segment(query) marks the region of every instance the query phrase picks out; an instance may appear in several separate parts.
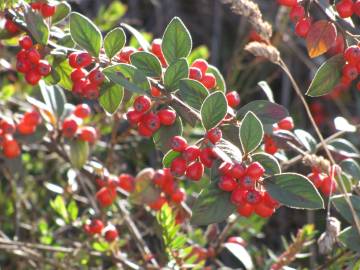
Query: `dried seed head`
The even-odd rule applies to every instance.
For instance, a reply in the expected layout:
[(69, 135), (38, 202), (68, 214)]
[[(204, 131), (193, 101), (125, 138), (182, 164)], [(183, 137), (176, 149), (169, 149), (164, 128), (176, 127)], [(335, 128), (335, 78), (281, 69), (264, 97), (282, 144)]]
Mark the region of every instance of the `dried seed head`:
[(274, 47), (273, 46), (258, 42), (250, 42), (250, 43), (246, 45), (245, 50), (249, 51), (251, 53), (255, 56), (263, 57), (276, 64), (278, 64), (280, 60), (280, 54), (278, 50)]
[(341, 226), (340, 221), (333, 217), (329, 217), (327, 221), (327, 227), (325, 232), (321, 234), (321, 235), (318, 240), (319, 252), (322, 254), (327, 254), (331, 252), (333, 248), (333, 245), (337, 242), (339, 233), (340, 233), (340, 228)]
[(321, 170), (321, 172), (327, 173), (327, 174), (329, 173), (331, 168), (331, 164), (329, 160), (326, 159), (322, 156), (318, 156), (313, 154), (311, 155), (305, 155), (303, 158), (303, 163), (308, 166), (317, 168)]

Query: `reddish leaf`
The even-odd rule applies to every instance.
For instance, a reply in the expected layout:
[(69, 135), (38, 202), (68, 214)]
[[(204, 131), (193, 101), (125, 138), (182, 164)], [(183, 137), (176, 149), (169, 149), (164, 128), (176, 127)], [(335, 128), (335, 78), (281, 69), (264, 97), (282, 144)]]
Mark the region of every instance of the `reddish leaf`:
[(311, 27), (306, 38), (308, 53), (311, 58), (314, 58), (323, 54), (327, 52), (335, 43), (337, 35), (337, 31), (335, 26), (332, 22), (325, 20), (321, 20), (314, 23)]

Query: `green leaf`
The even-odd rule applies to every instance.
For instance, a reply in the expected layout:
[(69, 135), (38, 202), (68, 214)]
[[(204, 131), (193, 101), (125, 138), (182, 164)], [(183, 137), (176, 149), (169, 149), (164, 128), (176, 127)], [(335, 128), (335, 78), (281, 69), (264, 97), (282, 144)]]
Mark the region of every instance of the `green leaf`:
[(349, 141), (345, 139), (341, 138), (337, 139), (335, 139), (329, 142), (328, 144), (328, 148), (332, 151), (339, 153), (341, 155), (348, 157), (355, 158), (359, 158), (360, 156), (360, 154), (356, 147)]
[(270, 124), (274, 124), (278, 122), (289, 115), (285, 107), (282, 106), (278, 104), (265, 100), (257, 100), (249, 103), (240, 108), (236, 115), (236, 118), (240, 120), (243, 118), (248, 111), (252, 111), (261, 121), (263, 125)]
[(172, 151), (174, 150), (169, 150), (164, 156), (162, 160), (163, 167), (168, 168), (170, 167), (172, 162), (175, 158), (180, 156), (181, 154), (180, 152)]
[[(65, 89), (70, 90), (72, 89), (73, 83), (70, 78), (70, 75), (73, 69), (72, 68), (69, 64), (67, 59), (58, 59), (56, 60), (55, 60), (52, 66), (53, 71), (52, 71), (51, 75), (50, 75), (53, 81), (60, 86)], [(48, 82), (48, 81), (49, 80), (45, 81)]]
[(162, 40), (162, 50), (165, 58), (169, 65), (175, 62), (180, 58), (185, 57), (185, 58), (191, 53), (192, 43), (191, 36), (188, 30), (179, 17), (174, 17), (168, 25), (164, 33)]
[(102, 31), (107, 31), (112, 29), (118, 24), (120, 20), (125, 14), (127, 10), (127, 5), (118, 0), (113, 0), (115, 1), (111, 1), (109, 5), (102, 2), (96, 17), (94, 21), (96, 25), (98, 25)]
[(353, 159), (349, 158), (342, 161), (341, 160), (340, 166), (345, 173), (349, 175), (354, 179), (358, 181), (360, 181), (360, 168), (359, 164)]
[(188, 64), (185, 58), (182, 58), (170, 65), (166, 70), (164, 76), (164, 84), (166, 91), (167, 91), (171, 92), (176, 90), (179, 89), (180, 81), (183, 79), (188, 77), (188, 72), (189, 69)]
[(143, 94), (150, 90), (150, 84), (143, 72), (142, 72), (135, 67), (131, 65), (127, 64), (116, 64), (118, 65), (111, 66), (103, 69), (103, 74), (108, 77), (111, 81), (124, 87), (125, 89), (136, 93)]
[(43, 99), (49, 110), (57, 119), (60, 119), (64, 112), (64, 109), (66, 101), (65, 95), (61, 88), (57, 86), (46, 86), (44, 82), (40, 81), (40, 83), (39, 83)]
[(78, 215), (78, 207), (75, 201), (76, 200), (70, 200), (72, 201), (68, 204), (67, 209), (67, 211), (70, 217), (70, 219), (71, 221), (75, 221), (77, 219)]
[(339, 233), (339, 240), (348, 248), (358, 253), (360, 253), (360, 237), (358, 232), (355, 227), (351, 226), (352, 227), (348, 227)]
[(295, 134), (297, 138), (306, 149), (308, 151), (313, 153), (314, 151), (315, 153), (317, 143), (315, 139), (311, 134), (304, 130), (299, 129), (295, 129), (297, 130), (294, 130), (294, 134)]
[[(351, 224), (355, 224), (350, 208), (347, 203), (345, 197), (345, 195), (336, 195), (331, 198), (331, 201), (340, 215), (344, 218)], [(360, 216), (360, 196), (349, 194), (348, 195), (352, 204), (357, 215), (358, 216)]]
[(98, 58), (101, 49), (103, 40), (102, 41), (102, 36), (100, 31), (93, 22), (86, 17), (76, 12), (72, 12), (70, 15), (70, 32), (73, 40), (81, 47), (87, 51), (94, 56)]
[(54, 200), (50, 200), (50, 206), (59, 216), (63, 218), (66, 222), (67, 223), (69, 222), (69, 218), (68, 213), (66, 208), (65, 203), (61, 195), (58, 195)]
[(156, 146), (159, 149), (164, 153), (167, 153), (171, 148), (171, 141), (172, 137), (179, 135), (182, 135), (183, 127), (181, 119), (178, 116), (174, 124), (170, 126), (161, 126), (157, 132), (153, 135), (153, 139)]
[(97, 242), (92, 243), (92, 248), (97, 251), (101, 252), (105, 252), (105, 251), (109, 250), (110, 247), (109, 243), (102, 240), (100, 240)]
[(56, 24), (62, 21), (69, 15), (71, 11), (71, 7), (67, 2), (63, 1), (56, 5), (56, 9), (55, 13), (51, 18), (51, 20), (52, 24)]
[(151, 77), (160, 78), (162, 74), (162, 69), (161, 64), (159, 60), (154, 54), (147, 52), (135, 52), (130, 56), (131, 62), (138, 70), (142, 71), (145, 75), (146, 76)]
[(221, 73), (215, 66), (209, 65), (207, 70), (206, 72), (214, 75), (216, 79), (216, 85), (215, 90), (220, 90), (218, 91), (226, 92), (226, 84), (224, 79)]
[(255, 161), (259, 162), (264, 168), (265, 170), (265, 174), (268, 175), (280, 174), (281, 172), (281, 168), (276, 158), (275, 159), (272, 155), (265, 153), (256, 153), (252, 155), (251, 156), (252, 160)]
[(241, 163), (242, 159), (242, 155), (241, 152), (238, 147), (237, 147), (233, 144), (225, 139), (221, 139), (220, 141), (216, 143), (215, 147), (213, 149), (214, 151), (221, 160), (231, 163)]
[(239, 134), (242, 146), (242, 148), (245, 154), (251, 153), (252, 152), (257, 149), (257, 147), (261, 144), (263, 137), (264, 133), (263, 128), (261, 122), (258, 118), (253, 112), (249, 111), (242, 120), (240, 128), (240, 134)]
[(140, 32), (131, 26), (125, 23), (122, 23), (121, 26), (122, 26), (126, 29), (133, 35), (140, 45), (141, 47), (144, 51), (148, 51), (150, 46), (149, 42), (146, 40)]
[(89, 154), (89, 146), (87, 142), (78, 140), (72, 140), (70, 144), (70, 151), (69, 155), (70, 161), (74, 168), (78, 169), (82, 168), (85, 164), (88, 158)]
[(110, 83), (104, 83), (101, 87), (99, 99), (99, 103), (104, 110), (108, 113), (110, 114), (114, 114), (120, 105), (122, 101), (124, 94), (124, 88), (116, 84)]
[(216, 91), (209, 95), (204, 101), (202, 105), (201, 110), (202, 123), (205, 129), (208, 130), (216, 126), (223, 120), (227, 113), (227, 101), (224, 94), (220, 91)]
[(28, 29), (32, 36), (38, 43), (43, 45), (47, 45), (49, 37), (49, 28), (42, 16), (38, 13), (34, 12), (30, 7), (28, 9), (27, 7), (24, 16), (24, 20), (26, 24)]
[(129, 198), (131, 203), (137, 204), (140, 205), (148, 204), (153, 202), (157, 199), (159, 198), (161, 192), (160, 189), (155, 186), (154, 185), (152, 181), (152, 177), (154, 174), (154, 170), (152, 169), (145, 169), (139, 173), (135, 182), (135, 187), (133, 192), (131, 193)]
[(340, 82), (342, 75), (342, 67), (344, 66), (345, 62), (343, 55), (339, 54), (332, 57), (322, 64), (316, 73), (314, 78), (311, 83), (306, 93), (306, 95), (313, 97), (321, 96), (330, 93), (336, 85)]
[(33, 134), (27, 135), (23, 135), (17, 132), (15, 135), (15, 139), (24, 144), (33, 144), (41, 142), (47, 133), (48, 130), (47, 129), (45, 125), (41, 125), (37, 126), (36, 130)]
[(273, 198), (277, 200), (281, 203), (291, 208), (308, 209), (317, 209), (324, 208), (324, 203), (322, 198), (315, 186), (306, 177), (299, 174), (293, 173), (286, 173), (274, 175), (264, 179), (264, 184), (266, 189)]
[(179, 83), (179, 90), (177, 94), (181, 97), (182, 100), (193, 108), (197, 110), (200, 110), (201, 106), (208, 95), (209, 93), (202, 83), (198, 81), (190, 79), (181, 79)]
[(240, 148), (242, 147), (241, 144), (241, 142), (239, 136), (240, 132), (240, 128), (239, 127), (232, 124), (228, 124), (224, 125), (221, 125), (220, 128), (222, 130), (223, 138), (229, 141), (236, 146)]
[(119, 27), (117, 27), (109, 32), (105, 37), (104, 40), (104, 46), (105, 52), (108, 58), (111, 59), (123, 48), (126, 42), (126, 38), (125, 33), (123, 29)]

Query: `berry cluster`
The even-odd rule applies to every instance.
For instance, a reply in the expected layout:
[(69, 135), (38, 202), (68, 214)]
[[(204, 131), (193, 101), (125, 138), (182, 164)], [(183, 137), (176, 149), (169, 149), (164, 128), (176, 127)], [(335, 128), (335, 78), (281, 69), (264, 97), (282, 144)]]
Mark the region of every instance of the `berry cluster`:
[(16, 33), (20, 32), (20, 30), (18, 26), (12, 21), (8, 19), (6, 19), (4, 27), (8, 33), (13, 34), (18, 34)]
[(116, 189), (118, 187), (130, 193), (134, 190), (135, 181), (134, 177), (128, 174), (123, 173), (117, 177), (113, 175), (105, 175), (102, 177), (96, 179), (97, 184), (100, 188), (96, 194), (96, 198), (101, 207), (108, 207), (113, 204), (117, 196)]
[(51, 71), (51, 67), (47, 60), (41, 59), (41, 55), (39, 51), (33, 45), (32, 39), (28, 36), (24, 36), (19, 40), (19, 44), (22, 49), (18, 52), (16, 57), (17, 59), (16, 67), (17, 71), (25, 74), (25, 79), (28, 83), (32, 85), (36, 85), (40, 80), (43, 76), (47, 76)]
[(10, 119), (6, 118), (0, 118), (0, 144), (2, 147), (2, 152), (5, 157), (10, 159), (15, 158), (20, 155), (21, 151), (20, 146), (16, 139), (15, 140), (14, 135), (16, 130), (20, 135), (29, 135), (33, 134), (36, 130), (37, 126), (40, 124), (41, 120), (40, 114), (36, 110), (32, 110), (27, 112), (21, 117), (20, 121), (16, 124)]
[(104, 74), (101, 72), (100, 68), (96, 66), (88, 73), (85, 68), (93, 64), (94, 60), (89, 53), (85, 52), (74, 52), (69, 55), (69, 64), (74, 70), (72, 71), (70, 76), (73, 83), (72, 91), (77, 94), (85, 98), (91, 99), (95, 99), (99, 96), (100, 86), (104, 82), (105, 78)]
[(350, 17), (354, 14), (356, 14), (358, 16), (360, 16), (360, 0), (356, 0), (354, 4), (354, 1), (352, 0), (340, 0), (336, 5), (336, 9), (338, 13), (341, 18), (346, 18)]
[(169, 126), (173, 125), (176, 120), (176, 112), (170, 109), (166, 108), (161, 109), (156, 112), (151, 111), (152, 106), (151, 99), (146, 96), (138, 96), (134, 101), (133, 108), (128, 111), (126, 115), (128, 121), (133, 125), (137, 125), (138, 131), (141, 136), (147, 137), (151, 137), (161, 126), (161, 125), (165, 126)]
[(219, 168), (219, 171), (221, 175), (217, 186), (222, 190), (227, 192), (231, 192), (231, 202), (237, 206), (237, 212), (242, 216), (248, 217), (255, 212), (258, 215), (265, 218), (271, 216), (279, 205), (267, 192), (261, 189), (261, 179), (265, 171), (259, 162), (254, 162), (246, 166), (243, 164), (231, 164), (224, 161)]
[(90, 143), (94, 143), (98, 137), (97, 132), (95, 128), (90, 126), (81, 126), (84, 119), (89, 117), (91, 113), (90, 107), (86, 104), (78, 104), (75, 108), (71, 115), (64, 119), (61, 130), (64, 137), (68, 138), (72, 138), (76, 137), (80, 140), (85, 141)]
[(192, 63), (190, 68), (189, 69), (189, 78), (192, 79), (196, 80), (200, 82), (209, 90), (211, 90), (215, 88), (216, 84), (216, 77), (211, 73), (207, 73), (208, 69), (208, 64), (206, 60), (202, 59), (197, 59)]
[[(282, 130), (286, 130), (291, 131), (294, 127), (294, 125), (292, 117), (287, 117), (281, 120), (277, 123), (273, 125), (273, 131)], [(278, 151), (278, 147), (276, 144), (276, 143), (273, 138), (269, 134), (265, 134), (264, 139), (264, 151), (270, 154), (274, 154)]]
[(94, 220), (89, 220), (84, 224), (83, 228), (86, 233), (93, 236), (96, 235), (103, 235), (106, 241), (111, 243), (117, 239), (119, 234), (118, 233), (117, 229), (111, 224), (107, 224), (106, 228), (105, 226), (104, 228), (104, 223), (99, 219), (92, 219)]
[(337, 188), (337, 184), (336, 180), (332, 177), (326, 174), (321, 172), (319, 169), (314, 167), (313, 169), (312, 167), (312, 173), (311, 173), (307, 176), (313, 183), (315, 187), (319, 189), (324, 196), (328, 197), (332, 194), (331, 193), (335, 192)]
[(30, 4), (31, 8), (35, 11), (37, 11), (45, 18), (51, 17), (54, 15), (56, 10), (56, 6), (48, 3), (44, 3), (39, 1), (38, 2), (34, 2)]

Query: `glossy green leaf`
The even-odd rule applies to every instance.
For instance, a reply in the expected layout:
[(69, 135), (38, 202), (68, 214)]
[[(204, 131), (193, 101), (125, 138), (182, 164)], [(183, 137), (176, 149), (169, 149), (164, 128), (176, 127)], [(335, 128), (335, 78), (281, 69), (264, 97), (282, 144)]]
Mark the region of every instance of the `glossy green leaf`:
[[(331, 198), (332, 205), (333, 204), (334, 205), (336, 209), (342, 217), (346, 219), (350, 224), (354, 224), (353, 216), (351, 212), (350, 208), (347, 203), (345, 197), (345, 195), (336, 195)], [(360, 216), (360, 196), (349, 194), (348, 195), (356, 213), (357, 213), (357, 216)]]
[(294, 132), (294, 133), (297, 138), (305, 148), (308, 151), (312, 153), (315, 152), (317, 143), (315, 139), (311, 134), (304, 130), (299, 129), (295, 129)]
[(119, 27), (117, 27), (109, 32), (105, 37), (104, 40), (104, 46), (105, 52), (108, 58), (111, 59), (123, 48), (126, 42), (126, 38), (125, 33), (123, 29)]
[(352, 226), (346, 228), (342, 231), (340, 232), (339, 237), (340, 242), (344, 244), (345, 246), (351, 250), (356, 251), (354, 252), (360, 253), (360, 237), (358, 232), (356, 228)]
[(46, 83), (48, 83), (50, 79), (50, 83), (53, 82), (57, 84), (63, 88), (67, 90), (71, 90), (73, 85), (73, 83), (70, 78), (70, 75), (73, 69), (72, 68), (69, 64), (67, 59), (56, 59), (53, 64), (52, 67), (52, 71), (51, 75), (48, 75), (49, 78), (47, 78)]
[(354, 180), (360, 181), (360, 168), (359, 164), (353, 159), (349, 158), (340, 162), (340, 166), (345, 173), (351, 176), (351, 178), (356, 179)]
[(195, 80), (189, 79), (181, 79), (179, 83), (179, 90), (177, 94), (178, 94), (185, 103), (189, 105), (193, 108), (197, 110), (200, 110), (202, 104), (209, 93), (203, 84)]
[(77, 219), (79, 210), (75, 200), (71, 200), (67, 207), (67, 211), (70, 217), (71, 221), (75, 221)]
[(70, 161), (73, 167), (77, 169), (78, 169), (82, 168), (85, 164), (88, 158), (89, 154), (89, 147), (88, 142), (78, 140), (74, 140), (69, 143), (70, 148), (69, 155)]
[(311, 181), (304, 176), (294, 173), (285, 173), (271, 176), (264, 179), (264, 185), (266, 189), (272, 197), (284, 205), (291, 208), (306, 209), (317, 209), (324, 208), (324, 202), (321, 196), (316, 188)]
[(56, 5), (56, 9), (55, 13), (51, 18), (52, 24), (56, 24), (64, 20), (70, 14), (71, 10), (71, 6), (67, 2), (63, 1)]
[(99, 99), (99, 103), (104, 110), (108, 113), (110, 114), (114, 114), (117, 110), (121, 103), (124, 95), (124, 88), (121, 86), (116, 84), (110, 83), (104, 83), (101, 87)]
[(188, 64), (185, 58), (182, 58), (170, 65), (166, 70), (164, 76), (164, 84), (166, 91), (167, 91), (171, 92), (176, 90), (179, 89), (181, 80), (188, 77), (189, 69)]
[(280, 174), (281, 172), (281, 168), (279, 163), (275, 157), (269, 154), (265, 153), (256, 153), (252, 155), (251, 156), (252, 160), (255, 161), (259, 162), (264, 168), (265, 170), (265, 174), (268, 175)]
[(136, 68), (145, 74), (145, 76), (151, 77), (160, 78), (162, 73), (162, 69), (161, 64), (159, 60), (154, 54), (147, 52), (135, 52), (130, 56), (131, 62)]
[(49, 28), (44, 19), (39, 13), (34, 12), (31, 8), (27, 8), (25, 13), (24, 16), (24, 20), (29, 31), (34, 39), (39, 43), (43, 45), (47, 45), (49, 37)]
[(332, 140), (328, 144), (328, 148), (332, 151), (336, 152), (344, 156), (354, 158), (359, 158), (360, 156), (359, 150), (349, 141), (345, 139), (341, 138), (340, 138)]
[(61, 195), (57, 195), (55, 199), (50, 201), (50, 206), (58, 215), (64, 219), (64, 221), (69, 222), (69, 218), (65, 203), (63, 198)]
[(169, 126), (161, 126), (157, 132), (153, 135), (153, 139), (156, 146), (159, 149), (164, 153), (167, 153), (171, 148), (171, 141), (172, 137), (179, 135), (182, 135), (183, 127), (181, 120), (178, 116), (176, 120), (176, 121), (173, 125)]
[(258, 118), (253, 112), (249, 111), (242, 120), (240, 128), (240, 139), (244, 153), (247, 154), (252, 152), (257, 149), (257, 147), (261, 144), (263, 137), (264, 133), (263, 128), (261, 122)]
[(224, 94), (220, 91), (216, 91), (208, 96), (204, 101), (202, 105), (201, 110), (202, 123), (205, 129), (208, 130), (216, 126), (223, 120), (227, 113), (227, 101)]
[(70, 15), (70, 32), (73, 40), (81, 47), (87, 51), (94, 56), (98, 57), (103, 42), (101, 32), (93, 22), (89, 19), (81, 14), (73, 11)]
[(239, 139), (240, 130), (239, 126), (236, 126), (232, 124), (224, 124), (226, 125), (221, 125), (220, 128), (222, 130), (223, 138), (229, 141), (233, 144), (240, 148), (242, 147), (241, 144), (240, 137)]
[(63, 114), (66, 101), (65, 95), (63, 91), (60, 87), (56, 86), (48, 86), (44, 83), (40, 81), (40, 83), (39, 83), (43, 99), (49, 110), (57, 119), (60, 119)]
[(221, 139), (220, 141), (216, 143), (215, 147), (213, 149), (214, 151), (221, 160), (231, 163), (241, 163), (242, 161), (242, 154), (238, 147), (233, 144), (225, 139)]

